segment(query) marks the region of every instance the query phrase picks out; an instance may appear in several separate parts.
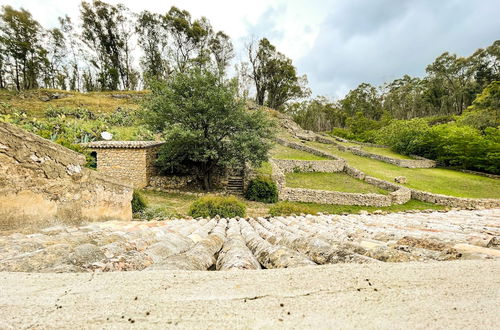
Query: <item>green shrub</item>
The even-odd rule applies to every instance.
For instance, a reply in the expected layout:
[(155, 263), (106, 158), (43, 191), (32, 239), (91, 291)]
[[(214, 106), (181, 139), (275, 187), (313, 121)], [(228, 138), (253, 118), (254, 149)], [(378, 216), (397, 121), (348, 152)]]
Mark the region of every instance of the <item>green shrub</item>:
[(267, 203), (276, 203), (278, 200), (278, 190), (276, 185), (270, 178), (264, 177), (259, 177), (254, 179), (250, 182), (245, 194), (245, 198), (248, 200)]
[(229, 196), (225, 197), (219, 196), (208, 195), (199, 198), (191, 204), (189, 211), (189, 215), (193, 217), (200, 217), (209, 218), (214, 217), (218, 215), (223, 218), (244, 217), (246, 213), (246, 206), (237, 198), (233, 196)]
[(282, 216), (294, 214), (315, 214), (318, 212), (316, 212), (311, 208), (305, 205), (300, 205), (288, 202), (279, 202), (270, 207), (269, 212), (270, 216)]
[(143, 211), (146, 207), (147, 206), (146, 202), (144, 198), (139, 192), (135, 191), (134, 190), (131, 203), (132, 205), (132, 209), (133, 213), (137, 213)]

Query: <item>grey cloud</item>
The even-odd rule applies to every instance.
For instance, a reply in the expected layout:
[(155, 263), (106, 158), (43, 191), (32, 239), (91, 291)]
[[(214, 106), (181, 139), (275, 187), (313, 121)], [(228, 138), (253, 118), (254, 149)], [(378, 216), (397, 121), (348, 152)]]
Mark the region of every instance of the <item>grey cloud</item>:
[(425, 73), (425, 67), (443, 52), (448, 51), (464, 56), (471, 54), (478, 48), (485, 47), (500, 37), (500, 24), (498, 18), (500, 3), (494, 0), (486, 0), (478, 2), (454, 0), (432, 1), (391, 1), (387, 0), (369, 1), (353, 1), (343, 0), (334, 2), (328, 9), (330, 13), (320, 26), (320, 31), (311, 50), (298, 61), (299, 71), (307, 73), (313, 92), (317, 94), (336, 96), (356, 87), (360, 82), (367, 82), (378, 85), (406, 74), (420, 76)]
[(253, 24), (247, 21), (246, 24), (249, 37), (250, 36), (254, 36), (258, 38), (266, 37), (273, 42), (276, 42), (284, 38), (285, 32), (279, 25), (277, 18), (283, 15), (287, 9), (286, 4), (282, 4), (275, 7), (270, 7), (263, 12), (258, 19), (256, 23)]

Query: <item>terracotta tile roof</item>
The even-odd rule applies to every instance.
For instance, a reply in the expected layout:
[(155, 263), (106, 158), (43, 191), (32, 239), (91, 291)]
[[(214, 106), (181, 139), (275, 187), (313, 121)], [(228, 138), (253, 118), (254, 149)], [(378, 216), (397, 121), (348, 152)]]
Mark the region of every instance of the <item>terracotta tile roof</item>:
[(94, 149), (120, 148), (131, 149), (135, 149), (148, 148), (152, 147), (159, 146), (166, 142), (160, 141), (95, 141), (88, 143), (81, 143), (82, 146)]

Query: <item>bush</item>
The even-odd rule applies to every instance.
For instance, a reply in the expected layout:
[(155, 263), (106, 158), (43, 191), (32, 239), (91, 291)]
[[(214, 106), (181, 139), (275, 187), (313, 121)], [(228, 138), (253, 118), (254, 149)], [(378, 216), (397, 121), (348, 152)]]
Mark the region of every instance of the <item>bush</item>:
[(131, 203), (132, 205), (132, 209), (133, 213), (137, 213), (143, 211), (146, 207), (147, 206), (146, 202), (144, 198), (139, 192), (135, 191), (134, 190)]
[(311, 208), (305, 205), (301, 205), (288, 202), (279, 202), (270, 207), (269, 212), (270, 216), (284, 216), (294, 214), (315, 214), (318, 213)]
[(278, 200), (278, 190), (276, 185), (271, 179), (264, 177), (261, 177), (254, 179), (250, 182), (247, 190), (245, 194), (245, 198), (249, 200), (254, 201), (268, 203), (276, 203)]
[(223, 218), (244, 217), (246, 213), (246, 206), (240, 200), (233, 196), (224, 197), (220, 196), (207, 195), (199, 198), (191, 204), (189, 211), (189, 215), (196, 218), (197, 217), (211, 218), (218, 215)]

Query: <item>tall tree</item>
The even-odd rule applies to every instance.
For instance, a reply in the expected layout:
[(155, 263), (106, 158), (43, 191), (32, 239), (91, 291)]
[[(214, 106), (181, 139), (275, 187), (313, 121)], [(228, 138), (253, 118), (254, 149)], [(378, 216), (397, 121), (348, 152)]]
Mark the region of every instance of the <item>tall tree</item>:
[(125, 26), (129, 25), (128, 9), (122, 5), (113, 6), (99, 0), (95, 0), (91, 3), (82, 1), (81, 8), (82, 30), (82, 38), (85, 44), (92, 49), (95, 55), (94, 66), (98, 71), (98, 82), (102, 90), (116, 90), (120, 88), (129, 89), (131, 80), (130, 56), (129, 33)]
[(64, 35), (65, 47), (67, 49), (66, 64), (67, 75), (69, 82), (69, 86), (68, 86), (70, 90), (80, 90), (81, 86), (80, 79), (80, 71), (81, 47), (78, 34), (75, 31), (74, 26), (72, 22), (70, 17), (66, 15), (66, 16), (58, 18), (60, 26), (60, 29)]
[(426, 70), (434, 84), (442, 85), (447, 92), (441, 98), (441, 107), (449, 114), (461, 114), (466, 107), (471, 104), (478, 90), (475, 84), (474, 78), (476, 63), (472, 57), (468, 58), (458, 57), (454, 54), (450, 54), (446, 52), (441, 55), (431, 64), (427, 66)]
[(165, 28), (162, 16), (158, 14), (147, 11), (143, 11), (138, 15), (136, 23), (135, 29), (139, 37), (138, 42), (143, 51), (144, 55), (141, 59), (141, 64), (143, 68), (143, 75), (146, 81), (150, 78), (157, 78), (155, 79), (165, 78), (169, 71), (168, 65), (166, 58), (165, 52), (167, 45), (167, 32)]
[(259, 41), (257, 49), (254, 42), (247, 45), (248, 57), (251, 69), (250, 75), (254, 82), (256, 93), (256, 102), (260, 105), (267, 105), (276, 109), (282, 109), (286, 102), (297, 98), (301, 98), (309, 95), (309, 90), (305, 87), (307, 80), (306, 76), (300, 77), (297, 76), (296, 68), (293, 65), (291, 60), (281, 53), (277, 51), (275, 46), (270, 43), (268, 39), (264, 38)]
[(206, 50), (208, 42), (213, 30), (207, 19), (203, 17), (202, 18), (193, 20), (189, 12), (173, 6), (164, 17), (164, 23), (168, 32), (169, 40), (169, 56), (175, 70), (179, 72), (184, 72), (189, 69), (195, 64), (202, 65), (207, 62), (207, 57)]
[(359, 112), (368, 119), (378, 120), (382, 117), (383, 111), (382, 112), (381, 98), (376, 88), (368, 83), (362, 83), (355, 89), (350, 91), (343, 100), (340, 101), (341, 109), (347, 116), (352, 117)]
[(0, 16), (0, 41), (5, 51), (4, 55), (4, 60), (10, 67), (12, 72), (14, 84), (17, 90), (36, 88), (38, 85), (38, 78), (43, 62), (44, 51), (40, 43), (41, 37), (41, 26), (32, 16), (29, 12), (24, 9), (16, 10), (9, 6), (3, 6)]
[(152, 92), (146, 104), (148, 122), (155, 131), (164, 133), (165, 143), (159, 154), (159, 164), (164, 171), (182, 172), (188, 170), (191, 174), (195, 168), (207, 191), (211, 188), (213, 175), (217, 169), (242, 165), (248, 162), (257, 165), (267, 159), (267, 152), (272, 147), (273, 129), (272, 124), (263, 111), (249, 111), (245, 109), (244, 101), (237, 97), (237, 82), (224, 80), (216, 73), (195, 68), (182, 73), (175, 73), (165, 81), (158, 81), (152, 84)]

